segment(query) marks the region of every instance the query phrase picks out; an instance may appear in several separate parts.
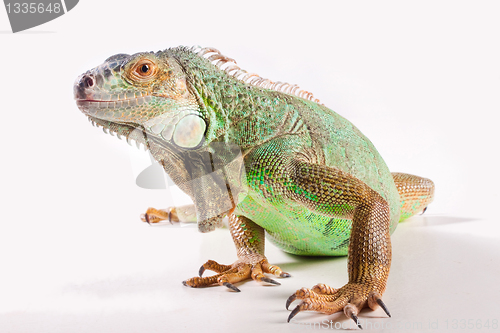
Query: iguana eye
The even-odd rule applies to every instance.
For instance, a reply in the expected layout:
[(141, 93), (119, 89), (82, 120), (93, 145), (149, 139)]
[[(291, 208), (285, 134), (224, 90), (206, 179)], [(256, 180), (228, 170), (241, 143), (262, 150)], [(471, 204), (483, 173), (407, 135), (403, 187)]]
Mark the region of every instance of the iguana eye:
[(149, 65), (145, 64), (141, 66), (140, 70), (141, 74), (148, 74), (150, 70), (150, 69)]
[(157, 72), (157, 67), (155, 63), (148, 59), (142, 59), (137, 62), (133, 67), (131, 73), (132, 77), (139, 80), (149, 79), (153, 77)]

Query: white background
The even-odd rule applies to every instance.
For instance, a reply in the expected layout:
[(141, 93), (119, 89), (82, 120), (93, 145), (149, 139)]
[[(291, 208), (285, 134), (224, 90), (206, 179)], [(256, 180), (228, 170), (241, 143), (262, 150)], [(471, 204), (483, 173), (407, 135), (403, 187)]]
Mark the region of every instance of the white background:
[(0, 111), (2, 130), (0, 252), (0, 332), (166, 332), (183, 330), (209, 332), (271, 330), (275, 332), (299, 331), (326, 319), (353, 330), (354, 324), (341, 313), (328, 316), (301, 312), (293, 324), (286, 324), (285, 299), (298, 288), (323, 282), (339, 288), (347, 281), (346, 258), (307, 258), (288, 255), (267, 244), (268, 259), (293, 275), (278, 287), (262, 286), (253, 281), (237, 284), (242, 293), (234, 293), (221, 287), (194, 289), (183, 287), (181, 281), (196, 275), (200, 265), (208, 259), (230, 264), (236, 257), (227, 229), (204, 235), (191, 228), (152, 228), (140, 222), (138, 216), (148, 207), (167, 207), (174, 201), (168, 191), (140, 189), (135, 184), (128, 145), (91, 126), (73, 102), (72, 87), (75, 78), (113, 54), (155, 51), (179, 45), (215, 46), (243, 68), (274, 80), (296, 83), (355, 124), (375, 144), (391, 169), (432, 178), (436, 184), (436, 199), (426, 213), (400, 225), (393, 236), (393, 263), (384, 300), (394, 316), (389, 319), (380, 311), (363, 311), (359, 317), (375, 325), (392, 325), (392, 331), (458, 331), (464, 322), (470, 330), (500, 320), (498, 191), (498, 114), (500, 110), (500, 4), (496, 1), (306, 1), (263, 1), (241, 2), (189, 1), (108, 1), (82, 0), (74, 9), (58, 19), (22, 33), (12, 34), (5, 11), (0, 9)]

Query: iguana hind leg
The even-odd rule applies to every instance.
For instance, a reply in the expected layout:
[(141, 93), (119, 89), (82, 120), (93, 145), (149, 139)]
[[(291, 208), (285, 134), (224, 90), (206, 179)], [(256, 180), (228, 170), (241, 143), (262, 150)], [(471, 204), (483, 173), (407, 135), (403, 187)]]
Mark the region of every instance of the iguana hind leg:
[[(229, 217), (229, 226), (231, 234), (237, 250), (238, 260), (231, 265), (223, 265), (211, 260), (207, 261), (200, 269), (200, 277), (195, 277), (187, 280), (183, 282), (184, 285), (194, 287), (204, 287), (217, 284), (227, 287), (235, 291), (241, 291), (233, 284), (248, 279), (279, 285), (280, 283), (263, 275), (266, 273), (281, 277), (290, 277), (288, 273), (284, 272), (277, 266), (269, 264), (264, 254), (264, 244), (265, 240), (264, 229), (245, 217), (232, 214)], [(219, 274), (206, 277), (201, 277), (205, 270), (210, 270)]]

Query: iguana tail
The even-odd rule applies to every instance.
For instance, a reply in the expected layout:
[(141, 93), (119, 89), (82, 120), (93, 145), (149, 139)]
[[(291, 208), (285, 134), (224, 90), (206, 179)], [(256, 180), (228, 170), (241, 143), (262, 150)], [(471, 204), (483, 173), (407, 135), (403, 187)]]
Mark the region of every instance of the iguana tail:
[(403, 173), (392, 173), (394, 181), (400, 195), (401, 209), (400, 222), (420, 212), (425, 211), (428, 205), (433, 201), (434, 195), (434, 183), (429, 179)]

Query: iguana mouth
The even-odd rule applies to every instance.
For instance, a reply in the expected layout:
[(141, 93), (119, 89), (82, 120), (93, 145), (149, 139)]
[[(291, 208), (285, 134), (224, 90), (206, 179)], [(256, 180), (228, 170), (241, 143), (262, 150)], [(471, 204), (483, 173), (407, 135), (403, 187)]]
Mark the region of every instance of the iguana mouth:
[[(114, 100), (107, 100), (89, 99), (91, 98), (83, 99), (76, 99), (77, 105), (80, 107), (84, 107), (88, 106), (90, 110), (91, 109), (111, 109), (132, 107), (136, 107), (151, 102), (152, 96), (147, 95), (133, 98), (120, 99)], [(84, 113), (86, 111), (81, 109)]]
[(79, 102), (114, 102), (116, 101), (110, 100), (102, 100), (86, 99), (80, 99), (76, 100), (77, 104)]

